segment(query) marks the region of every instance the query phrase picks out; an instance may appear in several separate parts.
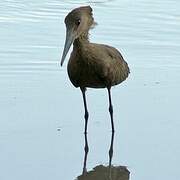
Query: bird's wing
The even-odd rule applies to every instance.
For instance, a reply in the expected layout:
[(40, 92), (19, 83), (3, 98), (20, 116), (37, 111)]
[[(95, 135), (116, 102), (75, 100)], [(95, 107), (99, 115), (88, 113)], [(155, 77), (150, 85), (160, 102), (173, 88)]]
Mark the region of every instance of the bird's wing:
[(124, 80), (125, 80), (129, 73), (129, 69), (127, 64), (123, 58), (120, 52), (115, 48), (107, 45), (99, 44), (92, 44), (92, 46), (90, 49), (91, 53), (91, 60), (89, 61), (93, 67), (94, 70), (97, 76), (104, 81), (109, 84), (115, 84)]

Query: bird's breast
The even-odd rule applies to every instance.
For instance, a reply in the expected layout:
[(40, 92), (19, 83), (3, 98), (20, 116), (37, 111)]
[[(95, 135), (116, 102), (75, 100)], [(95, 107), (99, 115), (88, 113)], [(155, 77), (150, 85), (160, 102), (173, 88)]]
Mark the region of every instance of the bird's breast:
[(69, 78), (74, 86), (77, 87), (86, 87), (99, 88), (103, 88), (107, 86), (105, 84), (93, 67), (92, 62), (91, 62), (87, 59), (82, 59), (82, 57), (78, 56), (74, 57), (73, 54), (72, 54), (70, 59), (68, 63), (68, 67), (67, 67)]

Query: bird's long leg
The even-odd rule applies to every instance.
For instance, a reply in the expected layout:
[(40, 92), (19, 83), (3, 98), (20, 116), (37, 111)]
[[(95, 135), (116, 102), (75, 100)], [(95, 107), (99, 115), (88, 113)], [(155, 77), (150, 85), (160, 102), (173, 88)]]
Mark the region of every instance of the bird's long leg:
[(84, 105), (85, 111), (85, 116), (84, 114), (85, 122), (85, 129), (84, 133), (87, 134), (87, 127), (89, 114), (87, 108), (86, 98), (85, 91), (86, 93), (86, 88), (81, 88), (83, 87), (80, 88), (82, 92)]
[(114, 128), (113, 115), (113, 109), (111, 97), (111, 87), (106, 88), (108, 89), (109, 103), (109, 111), (111, 119), (112, 132), (114, 132)]

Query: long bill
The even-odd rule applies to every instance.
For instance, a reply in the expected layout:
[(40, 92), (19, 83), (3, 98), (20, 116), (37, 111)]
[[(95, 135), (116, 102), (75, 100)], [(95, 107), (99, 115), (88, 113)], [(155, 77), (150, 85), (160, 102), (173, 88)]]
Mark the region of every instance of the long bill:
[(64, 47), (63, 54), (61, 60), (61, 66), (62, 66), (68, 52), (75, 38), (74, 34), (72, 30), (68, 30), (67, 28), (66, 34), (66, 38)]

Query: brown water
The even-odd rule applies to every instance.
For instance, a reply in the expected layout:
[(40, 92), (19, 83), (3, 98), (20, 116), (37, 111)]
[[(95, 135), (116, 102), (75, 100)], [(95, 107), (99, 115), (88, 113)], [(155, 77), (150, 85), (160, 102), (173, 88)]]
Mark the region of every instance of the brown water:
[[(67, 59), (64, 66), (60, 68), (60, 61), (65, 35), (64, 17), (71, 9), (83, 5), (91, 5), (94, 11), (94, 18), (99, 24), (91, 33), (91, 41), (108, 44), (120, 49), (131, 69), (130, 77), (123, 84), (112, 89), (114, 109), (115, 128), (114, 147), (112, 163), (113, 167), (126, 166), (130, 172), (130, 180), (176, 180), (180, 179), (180, 147), (179, 143), (180, 131), (179, 111), (180, 103), (179, 99), (180, 75), (180, 1), (176, 0), (137, 0), (131, 1), (127, 0), (75, 1), (70, 0), (62, 1), (54, 0), (36, 1), (4, 0), (0, 5), (0, 117), (0, 180), (70, 180), (75, 179), (82, 174), (84, 159), (84, 121), (83, 116), (84, 112), (82, 99), (80, 91), (72, 86), (68, 78), (66, 70)], [(90, 116), (88, 130), (88, 138), (89, 150), (86, 164), (87, 171), (91, 171), (95, 167), (107, 167), (109, 162), (109, 149), (111, 141), (111, 131), (110, 118), (108, 112), (108, 99), (106, 90), (89, 89), (87, 95)]]

